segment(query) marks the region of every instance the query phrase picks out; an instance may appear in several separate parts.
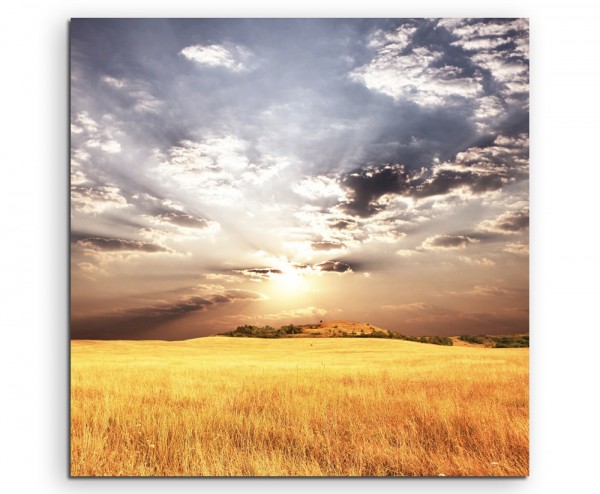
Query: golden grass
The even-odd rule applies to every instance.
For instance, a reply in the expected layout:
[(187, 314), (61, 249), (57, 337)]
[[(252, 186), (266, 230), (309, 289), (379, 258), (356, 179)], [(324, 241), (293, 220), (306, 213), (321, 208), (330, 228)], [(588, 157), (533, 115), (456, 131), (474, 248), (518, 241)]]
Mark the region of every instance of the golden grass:
[(72, 341), (71, 426), (71, 475), (76, 476), (377, 476), (396, 475), (419, 476), (528, 476), (528, 349), (496, 349), (438, 346), (394, 340), (364, 339), (259, 339), (213, 337), (181, 342), (110, 342)]

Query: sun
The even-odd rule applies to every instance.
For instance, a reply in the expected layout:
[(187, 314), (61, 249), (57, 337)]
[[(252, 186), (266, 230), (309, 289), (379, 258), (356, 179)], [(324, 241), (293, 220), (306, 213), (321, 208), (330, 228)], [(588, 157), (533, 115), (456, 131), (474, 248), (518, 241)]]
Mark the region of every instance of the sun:
[(309, 288), (309, 283), (304, 274), (298, 271), (298, 269), (290, 265), (279, 268), (281, 272), (274, 276), (273, 280), (278, 289), (288, 293), (306, 292)]
[(292, 262), (286, 259), (278, 259), (273, 264), (277, 271), (278, 272), (272, 274), (271, 279), (277, 291), (287, 295), (292, 294), (296, 294), (308, 291), (310, 287), (310, 284), (303, 269), (300, 268), (298, 264)]

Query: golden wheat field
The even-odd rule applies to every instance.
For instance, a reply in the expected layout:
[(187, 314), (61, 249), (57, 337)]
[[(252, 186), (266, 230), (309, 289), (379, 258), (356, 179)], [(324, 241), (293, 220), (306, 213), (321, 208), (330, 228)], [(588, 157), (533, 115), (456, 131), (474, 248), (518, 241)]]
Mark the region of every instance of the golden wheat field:
[(71, 476), (528, 476), (528, 349), (498, 349), (438, 346), (397, 340), (337, 338), (262, 339), (210, 337), (180, 342), (148, 341), (73, 341), (71, 345)]

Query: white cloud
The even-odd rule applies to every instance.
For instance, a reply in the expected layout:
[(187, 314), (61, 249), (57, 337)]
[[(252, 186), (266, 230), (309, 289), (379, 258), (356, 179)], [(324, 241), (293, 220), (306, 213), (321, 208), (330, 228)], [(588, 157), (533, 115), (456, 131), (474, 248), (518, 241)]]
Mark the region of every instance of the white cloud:
[(510, 41), (510, 38), (505, 38), (500, 37), (496, 38), (485, 38), (467, 39), (463, 39), (453, 42), (452, 45), (459, 46), (466, 50), (471, 51), (487, 50), (495, 48)]
[(522, 92), (527, 92), (529, 88), (528, 82), (529, 74), (529, 68), (527, 63), (521, 60), (515, 59), (508, 59), (506, 52), (482, 52), (474, 55), (471, 58), (474, 62), (488, 70), (496, 80), (504, 84), (506, 88), (502, 94), (507, 96), (513, 93)]
[(81, 171), (73, 168), (72, 166), (71, 175), (71, 185), (82, 185), (88, 182), (87, 176)]
[(260, 164), (248, 163), (247, 170), (241, 175), (244, 182), (255, 185), (262, 185), (280, 174), (285, 169), (289, 167), (291, 163), (288, 159), (284, 158), (267, 155), (262, 159)]
[(119, 142), (111, 139), (107, 140), (90, 139), (86, 143), (87, 146), (91, 148), (98, 148), (107, 153), (112, 154), (121, 153), (121, 146)]
[(465, 40), (472, 40), (487, 37), (500, 37), (505, 36), (511, 31), (520, 31), (528, 29), (528, 21), (525, 19), (517, 19), (510, 22), (483, 22), (472, 24), (467, 24), (463, 22), (453, 26), (446, 25), (445, 27), (450, 28), (453, 34)]
[(518, 242), (513, 243), (507, 243), (504, 249), (505, 252), (521, 256), (529, 256), (529, 248), (527, 244)]
[(209, 273), (204, 275), (204, 279), (211, 281), (219, 281), (225, 283), (235, 283), (239, 282), (239, 278), (236, 276), (227, 274), (215, 273)]
[(75, 125), (78, 130), (76, 133), (80, 133), (81, 131), (85, 131), (89, 133), (93, 133), (97, 132), (99, 127), (96, 121), (92, 119), (89, 115), (87, 111), (81, 111), (76, 114), (74, 121)]
[(143, 112), (158, 113), (165, 103), (153, 95), (150, 86), (147, 82), (139, 80), (120, 79), (109, 76), (103, 76), (101, 80), (114, 89), (122, 91), (135, 101), (134, 106), (134, 110), (138, 112)]
[(349, 74), (352, 80), (363, 83), (369, 89), (383, 93), (395, 99), (407, 99), (425, 106), (435, 106), (447, 104), (451, 97), (473, 98), (482, 94), (482, 86), (479, 76), (464, 76), (459, 68), (447, 65), (435, 68), (434, 63), (441, 59), (442, 53), (430, 50), (424, 47), (413, 48), (409, 53), (401, 54), (407, 48), (405, 44), (392, 43), (380, 47), (375, 57), (369, 64), (354, 70)]
[[(489, 71), (496, 80), (504, 85), (504, 90), (500, 92), (505, 98), (514, 93), (528, 92), (528, 66), (527, 61), (529, 57), (528, 25), (527, 19), (517, 19), (510, 22), (480, 22), (472, 24), (464, 22), (453, 25), (443, 25), (459, 38), (451, 44), (475, 53), (471, 57), (472, 62)], [(500, 46), (509, 42), (515, 43), (516, 48), (497, 50)]]
[(148, 90), (144, 89), (138, 89), (131, 92), (130, 96), (136, 99), (136, 102), (134, 108), (135, 111), (140, 112), (158, 113), (164, 105), (162, 101), (152, 95)]
[(415, 255), (420, 253), (420, 251), (407, 249), (401, 249), (396, 251), (396, 255), (398, 255), (402, 257), (411, 257)]
[(480, 258), (476, 258), (465, 256), (460, 256), (460, 260), (468, 264), (476, 266), (489, 267), (496, 265), (496, 262), (488, 258), (484, 257)]
[(242, 71), (248, 68), (244, 62), (252, 55), (247, 49), (240, 46), (233, 46), (229, 48), (224, 45), (213, 44), (211, 45), (192, 45), (184, 48), (180, 52), (185, 58), (201, 65), (205, 65), (215, 67), (221, 66), (236, 72)]
[(85, 213), (97, 214), (109, 209), (117, 209), (129, 206), (127, 200), (122, 196), (119, 188), (114, 186), (84, 187), (79, 185), (73, 184), (71, 191), (72, 209)]
[(400, 51), (406, 48), (410, 44), (412, 36), (416, 30), (416, 27), (409, 25), (399, 26), (394, 32), (386, 32), (382, 30), (376, 31), (371, 37), (368, 46), (374, 48), (381, 48), (386, 47), (387, 51)]
[(125, 87), (127, 84), (126, 80), (116, 78), (109, 76), (103, 76), (101, 80), (110, 86), (117, 89), (121, 89)]
[(110, 154), (116, 154), (121, 152), (121, 144), (114, 138), (122, 134), (118, 129), (110, 125), (112, 119), (112, 115), (104, 115), (102, 118), (104, 125), (102, 126), (85, 111), (81, 111), (75, 115), (71, 124), (71, 132), (74, 140), (73, 147), (73, 154), (75, 159), (81, 161), (86, 161), (90, 159), (90, 154), (76, 147), (84, 143), (87, 147), (98, 149)]
[(178, 189), (185, 190), (207, 202), (222, 204), (231, 204), (242, 199), (242, 193), (238, 185), (240, 173), (244, 171), (250, 171), (249, 161), (246, 155), (246, 143), (231, 136), (223, 137), (208, 137), (200, 141), (185, 140), (178, 145), (170, 148), (166, 155), (157, 152), (156, 156), (159, 162), (154, 170), (163, 182), (174, 184)]
[(345, 193), (340, 186), (337, 180), (326, 176), (316, 176), (302, 179), (301, 181), (292, 185), (292, 191), (301, 196), (311, 200), (316, 200), (326, 198), (334, 198), (341, 200), (345, 197)]

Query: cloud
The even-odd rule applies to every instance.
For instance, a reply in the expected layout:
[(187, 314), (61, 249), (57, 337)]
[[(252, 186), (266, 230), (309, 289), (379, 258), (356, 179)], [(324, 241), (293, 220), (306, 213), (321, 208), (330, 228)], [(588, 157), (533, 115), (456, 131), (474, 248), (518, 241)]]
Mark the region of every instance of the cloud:
[[(215, 309), (222, 305), (240, 302), (256, 302), (265, 300), (269, 298), (258, 292), (246, 290), (226, 290), (217, 285), (213, 286), (198, 285), (187, 290), (193, 293), (172, 302), (159, 302), (147, 305), (114, 310), (99, 315), (73, 319), (71, 323), (71, 337), (76, 338), (131, 339), (145, 339), (156, 330), (169, 323), (193, 314), (202, 313)], [(170, 338), (167, 331), (162, 338), (169, 339), (178, 339), (177, 333)]]
[(343, 262), (337, 261), (326, 261), (316, 265), (315, 268), (320, 271), (327, 272), (334, 272), (338, 273), (353, 272), (352, 267), (348, 264)]
[(205, 228), (209, 226), (209, 222), (205, 219), (201, 218), (197, 218), (188, 214), (177, 211), (172, 211), (159, 214), (154, 218), (156, 218), (162, 221), (189, 228)]
[(346, 230), (356, 228), (357, 224), (356, 220), (350, 219), (334, 219), (330, 220), (330, 227), (334, 229), (341, 230)]
[(213, 236), (220, 231), (220, 223), (198, 215), (188, 213), (182, 204), (169, 199), (162, 199), (151, 194), (143, 192), (138, 192), (129, 198), (140, 219), (144, 219), (145, 223), (137, 223), (136, 226), (141, 226), (137, 233), (145, 238), (162, 243), (167, 240), (182, 241), (194, 239), (200, 236), (204, 238)]
[(479, 224), (478, 228), (487, 231), (503, 234), (516, 234), (527, 230), (529, 226), (529, 212), (528, 208), (520, 211), (508, 211), (490, 220), (485, 220)]
[[(440, 252), (452, 253), (468, 279), (497, 272), (507, 262), (506, 284), (518, 286), (526, 281), (517, 271), (528, 248), (521, 238), (528, 233), (508, 233), (518, 218), (499, 218), (500, 213), (520, 211), (527, 205), (528, 139), (528, 38), (526, 21), (511, 19), (319, 19), (79, 20), (72, 22), (72, 222), (74, 230), (116, 240), (120, 250), (108, 250), (90, 240), (87, 247), (74, 243), (74, 276), (104, 273), (98, 284), (85, 285), (72, 297), (75, 311), (90, 307), (87, 297), (110, 287), (116, 297), (157, 277), (165, 287), (182, 277), (210, 282), (206, 272), (218, 267), (212, 282), (241, 288), (292, 274), (322, 279), (337, 292), (350, 280), (366, 284), (365, 271), (389, 281), (390, 305), (420, 269), (433, 269), (427, 259), (440, 261)], [(224, 289), (193, 294), (209, 301), (229, 299)], [(455, 238), (456, 245), (432, 245), (443, 234)], [(210, 333), (221, 323), (208, 318), (199, 322)], [(252, 256), (258, 250), (270, 253), (260, 260)], [(433, 284), (445, 271), (434, 270)], [(151, 252), (153, 244), (164, 251)]]
[(270, 313), (254, 316), (246, 316), (242, 315), (238, 316), (232, 316), (231, 318), (240, 322), (250, 322), (255, 323), (258, 321), (284, 321), (290, 319), (300, 319), (319, 318), (329, 313), (326, 309), (309, 306), (310, 307), (286, 310), (274, 313)]
[(412, 257), (422, 252), (417, 250), (405, 249), (400, 249), (396, 251), (396, 255), (398, 255), (404, 257)]
[(330, 250), (343, 249), (346, 247), (343, 243), (335, 241), (319, 241), (311, 243), (311, 248), (315, 250), (327, 251)]
[(238, 273), (250, 278), (253, 281), (257, 281), (268, 280), (275, 276), (280, 275), (284, 272), (277, 268), (268, 267), (266, 268), (256, 267), (254, 268), (248, 268), (233, 270), (233, 272)]
[(498, 94), (504, 97), (513, 97), (517, 93), (526, 93), (528, 89), (529, 54), (528, 25), (527, 19), (496, 19), (492, 20), (464, 20), (454, 25), (445, 26), (457, 39), (451, 44), (464, 50), (470, 54), (471, 61), (487, 72), (502, 87)]
[(389, 310), (399, 313), (409, 315), (418, 315), (423, 314), (440, 316), (441, 315), (445, 315), (453, 312), (442, 307), (436, 306), (423, 302), (415, 302), (411, 303), (386, 305), (381, 306), (382, 309)]
[(487, 285), (476, 285), (471, 289), (463, 291), (453, 291), (447, 292), (453, 295), (465, 295), (488, 296), (506, 296), (514, 291), (507, 289), (495, 286)]
[(200, 65), (215, 67), (223, 67), (238, 72), (249, 69), (245, 63), (252, 54), (242, 46), (232, 46), (228, 47), (219, 44), (203, 45), (197, 44), (185, 47), (180, 52), (185, 58)]
[(243, 193), (240, 184), (240, 174), (243, 178), (245, 172), (251, 175), (256, 175), (246, 153), (248, 146), (247, 142), (230, 135), (216, 137), (208, 136), (197, 141), (189, 140), (182, 140), (177, 145), (170, 147), (166, 154), (157, 152), (154, 158), (159, 161), (155, 168), (156, 173), (164, 182), (174, 188), (194, 194), (195, 198), (201, 197), (205, 203), (230, 204), (235, 203), (243, 198)]
[(436, 235), (426, 239), (422, 245), (423, 248), (429, 250), (448, 250), (463, 249), (472, 244), (479, 242), (479, 240), (468, 236), (460, 235)]
[(383, 206), (377, 205), (376, 202), (379, 198), (388, 193), (401, 193), (410, 189), (411, 177), (403, 165), (386, 165), (377, 167), (371, 166), (356, 170), (343, 176), (342, 181), (342, 185), (349, 190), (349, 200), (342, 206), (344, 211), (349, 214), (364, 217), (370, 216), (382, 210)]
[(495, 286), (485, 285), (476, 285), (470, 293), (487, 296), (503, 296), (509, 294), (511, 291), (507, 289)]
[(305, 198), (312, 200), (316, 200), (326, 198), (332, 198), (341, 199), (345, 195), (337, 180), (331, 177), (323, 176), (318, 176), (314, 177), (308, 177), (292, 185), (293, 192)]
[(507, 243), (503, 250), (509, 253), (521, 256), (529, 256), (529, 246), (526, 244), (518, 242), (512, 243)]
[(231, 303), (239, 301), (260, 301), (269, 299), (264, 295), (257, 292), (247, 290), (235, 289), (230, 289), (220, 293), (214, 294), (210, 299), (213, 303), (217, 304), (226, 303)]
[[(94, 149), (99, 149), (108, 154), (119, 154), (122, 150), (121, 143), (114, 137), (119, 132), (105, 122), (101, 125), (91, 117), (87, 111), (82, 111), (72, 115), (71, 129), (71, 133), (75, 143), (82, 143), (89, 148)], [(74, 154), (84, 152), (75, 145), (73, 149)]]
[(395, 33), (389, 34), (381, 32), (371, 41), (370, 45), (378, 48), (375, 57), (366, 65), (353, 70), (350, 75), (351, 80), (363, 83), (369, 89), (383, 93), (397, 100), (404, 99), (425, 106), (436, 106), (449, 104), (457, 98), (475, 98), (483, 93), (482, 78), (466, 71), (460, 66), (443, 63), (444, 53), (424, 46), (417, 46), (413, 39), (417, 30), (413, 27), (399, 26)]
[(347, 191), (348, 199), (340, 204), (343, 211), (348, 214), (363, 217), (373, 216), (386, 208), (386, 202), (381, 200), (387, 195), (406, 197), (418, 200), (465, 191), (475, 196), (501, 189), (509, 185), (526, 179), (528, 175), (528, 139), (524, 134), (517, 137), (498, 136), (490, 146), (482, 147), (471, 147), (457, 154), (454, 160), (434, 163), (430, 169), (409, 170), (401, 164), (368, 165), (342, 175), (341, 184)]
[(78, 134), (85, 132), (92, 134), (98, 132), (99, 126), (95, 120), (91, 117), (87, 111), (80, 111), (74, 115), (73, 122), (72, 120), (71, 127), (73, 133)]
[[(73, 209), (88, 214), (99, 214), (107, 210), (125, 208), (130, 206), (118, 187), (110, 185), (102, 186), (93, 186), (73, 185), (71, 188), (71, 201)], [(82, 173), (77, 176), (76, 182), (85, 183), (88, 181)]]
[(97, 236), (90, 236), (76, 240), (77, 244), (87, 249), (111, 252), (120, 251), (143, 252), (147, 253), (168, 252), (170, 251), (166, 248), (159, 245), (140, 241), (116, 238), (112, 238)]
[(204, 279), (211, 281), (218, 281), (226, 283), (234, 283), (239, 281), (238, 277), (234, 275), (218, 273), (208, 273), (204, 275)]
[(155, 113), (159, 113), (165, 103), (153, 95), (151, 85), (144, 81), (138, 80), (122, 79), (106, 75), (100, 79), (112, 89), (124, 95), (129, 99), (128, 106), (133, 107), (134, 111), (138, 112)]
[(124, 88), (127, 84), (128, 83), (124, 80), (109, 76), (104, 76), (101, 78), (103, 82), (116, 89), (120, 89)]
[(121, 146), (119, 142), (113, 139), (105, 140), (91, 139), (86, 142), (87, 146), (91, 148), (98, 148), (107, 153), (114, 154), (121, 152)]
[(471, 265), (484, 267), (488, 267), (495, 266), (496, 262), (493, 260), (485, 257), (477, 258), (466, 256), (460, 256), (459, 259), (464, 262)]

